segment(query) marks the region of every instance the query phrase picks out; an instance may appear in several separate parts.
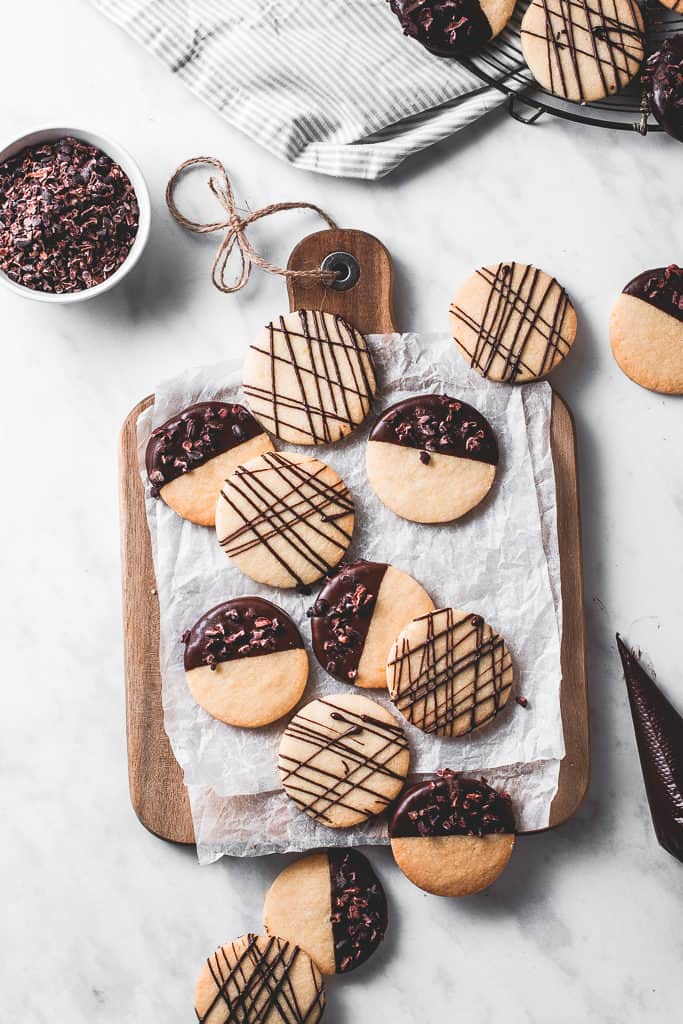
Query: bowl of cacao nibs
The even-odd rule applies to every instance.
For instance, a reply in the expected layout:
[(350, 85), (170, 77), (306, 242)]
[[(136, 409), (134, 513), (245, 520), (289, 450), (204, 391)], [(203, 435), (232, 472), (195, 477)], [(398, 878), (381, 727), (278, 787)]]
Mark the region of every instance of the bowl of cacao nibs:
[(58, 127), (36, 130), (17, 139), (0, 150), (0, 283), (23, 297), (56, 303), (69, 303), (89, 299), (108, 290), (122, 280), (138, 261), (148, 238), (150, 221), (150, 198), (142, 173), (132, 157), (114, 141), (85, 130)]

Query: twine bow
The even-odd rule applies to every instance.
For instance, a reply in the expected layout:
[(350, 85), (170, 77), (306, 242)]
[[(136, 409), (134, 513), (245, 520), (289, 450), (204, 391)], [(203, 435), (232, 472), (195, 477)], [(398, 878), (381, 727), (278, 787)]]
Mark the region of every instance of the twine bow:
[[(165, 196), (168, 208), (175, 221), (181, 226), (194, 233), (206, 234), (218, 231), (226, 232), (214, 259), (211, 276), (214, 287), (225, 293), (234, 293), (244, 288), (250, 277), (252, 267), (256, 266), (265, 271), (288, 278), (310, 279), (329, 284), (337, 278), (334, 272), (317, 269), (305, 270), (292, 270), (272, 264), (256, 251), (247, 237), (246, 228), (256, 221), (277, 212), (298, 209), (308, 209), (317, 213), (334, 230), (337, 226), (328, 214), (315, 204), (304, 202), (283, 202), (271, 204), (242, 216), (238, 211), (232, 186), (225, 167), (216, 157), (197, 157), (184, 161), (175, 171), (167, 184)], [(206, 163), (218, 171), (220, 178), (210, 177), (209, 187), (226, 212), (228, 218), (208, 223), (192, 221), (180, 212), (175, 201), (174, 193), (179, 179), (188, 168)], [(232, 282), (226, 279), (228, 267), (235, 247), (239, 253), (240, 262), (239, 273)]]

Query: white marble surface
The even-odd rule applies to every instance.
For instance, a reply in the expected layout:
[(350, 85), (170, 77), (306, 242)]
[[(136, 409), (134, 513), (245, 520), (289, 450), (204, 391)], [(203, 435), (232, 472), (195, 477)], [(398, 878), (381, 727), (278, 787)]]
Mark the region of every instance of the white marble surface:
[[(583, 325), (575, 350), (553, 379), (576, 416), (580, 460), (594, 771), (589, 797), (573, 821), (554, 833), (524, 838), (505, 876), (484, 896), (456, 903), (422, 895), (396, 872), (386, 851), (373, 853), (391, 898), (392, 928), (381, 954), (357, 976), (329, 986), (328, 1024), (370, 1021), (565, 1022), (658, 1022), (679, 1018), (682, 867), (658, 847), (651, 829), (613, 637), (617, 627), (651, 656), (663, 687), (683, 707), (683, 674), (676, 653), (681, 630), (683, 460), (681, 456), (681, 402), (644, 392), (620, 374), (609, 353), (606, 325), (611, 303), (626, 279), (643, 268), (682, 259), (678, 214), (682, 150), (666, 138), (643, 139), (549, 122), (528, 129), (501, 115), (410, 163), (390, 180), (371, 185), (325, 179), (291, 171), (230, 130), (129, 40), (79, 0), (4, 4), (1, 135), (12, 136), (39, 122), (67, 120), (113, 134), (136, 154), (150, 182), (154, 203), (153, 234), (147, 258), (126, 287), (91, 304), (59, 311), (0, 294), (3, 365), (1, 415), (4, 464), (0, 603), (5, 652), (1, 696), (3, 793), (1, 1020), (178, 1023), (192, 1019), (193, 976), (204, 955), (222, 940), (258, 926), (261, 897), (280, 860), (228, 861), (200, 870), (191, 850), (175, 848), (149, 835), (135, 820), (127, 796), (120, 618), (116, 462), (118, 428), (129, 408), (163, 376), (243, 348), (261, 322), (286, 304), (282, 282), (258, 276), (240, 298), (218, 296), (207, 283), (212, 244), (181, 235), (170, 222), (160, 197), (169, 171), (184, 157), (207, 151), (225, 158), (241, 196), (253, 206), (277, 199), (305, 198), (322, 204), (342, 223), (379, 234), (396, 258), (398, 322), (405, 330), (442, 328), (452, 287), (474, 264), (501, 258), (530, 259), (556, 273), (576, 299)], [(253, 233), (278, 255), (316, 222), (294, 213)]]

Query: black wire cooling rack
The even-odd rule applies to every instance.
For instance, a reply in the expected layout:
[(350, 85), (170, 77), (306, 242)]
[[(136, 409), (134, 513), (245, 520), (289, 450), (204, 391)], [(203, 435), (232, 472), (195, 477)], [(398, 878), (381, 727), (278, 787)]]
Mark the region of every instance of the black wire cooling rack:
[[(644, 136), (651, 131), (661, 131), (661, 127), (650, 114), (639, 76), (622, 92), (599, 101), (588, 103), (573, 103), (552, 95), (535, 82), (524, 59), (521, 46), (520, 24), (531, 0), (524, 0), (518, 3), (508, 27), (481, 52), (461, 62), (480, 79), (508, 96), (508, 110), (512, 117), (526, 124), (533, 124), (546, 114), (585, 124), (613, 129), (637, 131)], [(650, 0), (641, 7), (646, 26), (646, 55), (654, 52), (667, 37), (683, 32), (683, 16), (664, 7), (655, 0)]]

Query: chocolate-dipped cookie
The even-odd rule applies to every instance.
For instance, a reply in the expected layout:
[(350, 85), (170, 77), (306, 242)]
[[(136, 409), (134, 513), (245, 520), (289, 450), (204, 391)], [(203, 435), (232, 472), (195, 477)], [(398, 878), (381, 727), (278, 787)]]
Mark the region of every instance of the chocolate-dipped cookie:
[(222, 485), (216, 511), (216, 529), (219, 542), (228, 557), (247, 575), (259, 582), (283, 588), (304, 587), (324, 576), (340, 562), (350, 543), (354, 522), (353, 501), (343, 481), (330, 466), (310, 456), (292, 453), (269, 452), (240, 466)]
[(366, 418), (376, 387), (372, 360), (364, 336), (337, 314), (306, 310), (301, 310), (284, 315), (270, 323), (249, 350), (244, 365), (243, 388), (254, 416), (274, 435), (289, 443), (315, 445), (335, 442), (346, 436)]
[(333, 828), (349, 827), (383, 811), (402, 789), (408, 771), (410, 758), (408, 744), (402, 728), (390, 712), (377, 703), (359, 694), (351, 693), (316, 700), (303, 707), (290, 721), (282, 737), (279, 750), (278, 766), (283, 786), (288, 795), (300, 809), (319, 822)]
[(637, 0), (532, 0), (525, 13), (521, 25), (521, 39), (524, 56), (533, 75), (543, 88), (562, 98), (578, 102), (595, 101), (619, 92), (627, 86), (637, 74), (644, 57), (644, 22)]
[(509, 861), (514, 844), (515, 823), (509, 796), (496, 791), (485, 782), (459, 776), (446, 768), (438, 772), (435, 779), (422, 781), (407, 789), (394, 809), (389, 825), (391, 847), (397, 865), (411, 882), (426, 892), (443, 896), (465, 896), (481, 891), (495, 881)]
[(300, 858), (289, 865), (278, 875), (266, 895), (264, 907), (264, 926), (267, 933), (281, 936), (305, 950), (324, 974), (347, 973), (364, 963), (378, 947), (385, 935), (388, 920), (386, 899), (382, 886), (366, 856), (354, 849), (332, 848), (324, 852), (312, 854)]
[(613, 355), (623, 372), (641, 386), (660, 393), (683, 394), (683, 268), (673, 264), (667, 267), (650, 270), (640, 274), (628, 283), (617, 301), (612, 312), (610, 326), (610, 339)]
[(399, 20), (405, 35), (414, 38), (433, 54), (443, 57), (460, 57), (475, 52), (500, 33), (507, 24), (515, 8), (515, 0), (389, 0), (390, 7)]
[(472, 406), (446, 395), (425, 394), (412, 397), (395, 404), (384, 412), (370, 433), (366, 451), (366, 459), (369, 482), (382, 502), (396, 514), (411, 521), (426, 523), (448, 522), (463, 516), (484, 499), (493, 484), (499, 455), (496, 437), (488, 421)]
[(551, 276), (530, 265), (507, 262), (480, 268), (458, 289), (450, 308), (451, 331), (458, 349), (471, 367), (488, 379), (512, 383), (519, 383), (544, 377), (566, 356), (575, 339), (577, 326), (576, 314), (563, 287)]
[(350, 564), (343, 564), (328, 579), (308, 613), (311, 620), (312, 646), (319, 663), (330, 674), (341, 681), (368, 688), (386, 686), (386, 660), (391, 646), (400, 630), (415, 616), (431, 610), (434, 606), (424, 589), (409, 575), (385, 563), (370, 562), (360, 559)]
[[(683, 33), (669, 38), (665, 39), (660, 48), (649, 57), (644, 68), (643, 75), (651, 110), (661, 127), (676, 140), (683, 141)], [(683, 11), (683, 0), (680, 6)]]
[(146, 467), (153, 497), (160, 497), (180, 516), (199, 525), (213, 526), (215, 521), (216, 500), (223, 481), (241, 463), (273, 449), (273, 445), (261, 426), (242, 405), (219, 402), (203, 402), (188, 407), (153, 431), (146, 448)]
[(451, 737), (467, 734), (491, 721), (506, 704), (511, 690), (513, 675), (511, 656), (503, 639), (480, 616), (468, 611), (444, 608), (426, 614), (412, 621), (400, 634), (392, 647), (387, 663), (387, 684), (392, 701), (410, 723), (425, 732)]
[(197, 980), (195, 995), (195, 1014), (200, 1024), (316, 1024), (322, 1017), (325, 1001), (322, 977), (316, 965), (302, 949), (277, 936), (247, 934), (218, 948), (206, 961)]
[(227, 601), (206, 612), (182, 638), (185, 645), (184, 666), (188, 685), (195, 699), (210, 715), (228, 724), (244, 727), (258, 727), (275, 721), (294, 707), (303, 694), (308, 676), (308, 658), (300, 635), (294, 623), (280, 608), (261, 598), (250, 596)]

